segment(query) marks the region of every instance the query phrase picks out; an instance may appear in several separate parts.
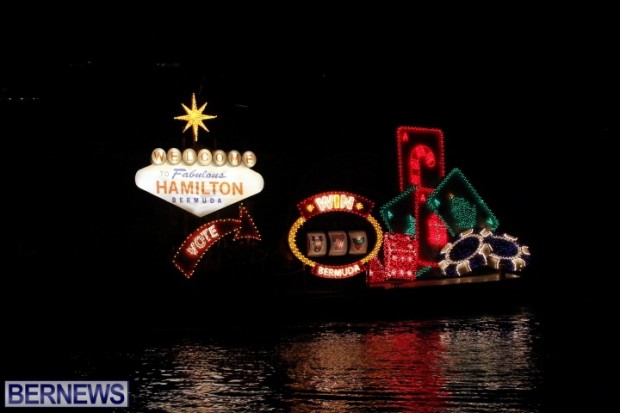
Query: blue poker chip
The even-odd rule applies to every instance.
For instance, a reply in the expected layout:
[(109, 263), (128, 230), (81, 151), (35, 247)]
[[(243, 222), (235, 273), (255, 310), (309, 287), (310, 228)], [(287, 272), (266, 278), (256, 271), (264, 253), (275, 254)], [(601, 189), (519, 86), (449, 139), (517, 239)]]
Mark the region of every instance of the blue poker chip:
[(499, 235), (491, 233), (485, 237), (485, 241), (490, 248), (490, 251), (487, 258), (487, 264), (491, 267), (500, 270), (515, 271), (519, 271), (529, 264), (531, 255), (527, 246), (520, 245), (517, 238), (507, 234)]
[(440, 253), (440, 261), (438, 265), (444, 275), (451, 277), (457, 277), (469, 273), (479, 267), (487, 265), (487, 258), (492, 249), (486, 241), (485, 243), (485, 237), (492, 232), (486, 229), (477, 234), (473, 229), (469, 229), (460, 233), (457, 240), (446, 244), (442, 249)]

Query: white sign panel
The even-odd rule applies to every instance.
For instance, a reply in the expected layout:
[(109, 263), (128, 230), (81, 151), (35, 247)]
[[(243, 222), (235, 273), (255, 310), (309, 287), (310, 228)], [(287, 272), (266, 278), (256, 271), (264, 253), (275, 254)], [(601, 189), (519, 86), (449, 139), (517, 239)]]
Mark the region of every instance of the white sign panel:
[(163, 163), (161, 164), (152, 164), (139, 170), (135, 176), (136, 186), (166, 201), (199, 217), (204, 216), (241, 201), (262, 191), (264, 184), (263, 176), (244, 165), (232, 166), (228, 165), (218, 166), (211, 164), (209, 166)]

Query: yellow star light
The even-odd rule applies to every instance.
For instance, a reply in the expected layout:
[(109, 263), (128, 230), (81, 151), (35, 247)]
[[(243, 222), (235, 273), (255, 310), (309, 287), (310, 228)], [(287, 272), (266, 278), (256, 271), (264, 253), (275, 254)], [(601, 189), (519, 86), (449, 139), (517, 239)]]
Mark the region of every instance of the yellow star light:
[(208, 128), (206, 126), (203, 121), (204, 120), (212, 119), (218, 117), (215, 115), (211, 115), (203, 114), (204, 109), (205, 110), (207, 103), (204, 103), (199, 109), (197, 106), (195, 95), (193, 92), (192, 97), (192, 105), (191, 109), (182, 103), (182, 105), (186, 113), (185, 115), (177, 116), (173, 119), (188, 121), (183, 131), (184, 132), (191, 127), (193, 128), (194, 142), (197, 142), (198, 138), (198, 128), (200, 127), (209, 132)]

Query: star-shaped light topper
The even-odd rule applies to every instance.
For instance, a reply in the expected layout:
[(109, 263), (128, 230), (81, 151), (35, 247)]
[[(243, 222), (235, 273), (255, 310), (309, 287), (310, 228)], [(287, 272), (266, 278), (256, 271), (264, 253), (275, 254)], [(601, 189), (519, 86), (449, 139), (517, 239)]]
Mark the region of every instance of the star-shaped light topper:
[(190, 108), (183, 104), (182, 105), (186, 112), (186, 114), (184, 115), (174, 117), (174, 119), (188, 121), (183, 131), (184, 132), (191, 127), (193, 128), (194, 142), (197, 142), (198, 138), (198, 128), (200, 127), (209, 132), (208, 128), (206, 126), (203, 121), (204, 120), (212, 119), (217, 117), (216, 115), (212, 115), (204, 114), (203, 113), (208, 103), (204, 103), (199, 109), (197, 106), (195, 94), (194, 92), (192, 95), (192, 107)]

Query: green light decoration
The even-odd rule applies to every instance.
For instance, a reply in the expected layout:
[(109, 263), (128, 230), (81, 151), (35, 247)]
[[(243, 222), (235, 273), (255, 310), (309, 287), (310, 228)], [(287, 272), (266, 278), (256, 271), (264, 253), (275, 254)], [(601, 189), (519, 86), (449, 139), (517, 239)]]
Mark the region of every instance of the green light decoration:
[(411, 185), (396, 197), (385, 204), (378, 210), (384, 223), (389, 232), (401, 233), (411, 235), (413, 238), (415, 235), (415, 219), (412, 213), (414, 211), (413, 198), (412, 194), (415, 190), (417, 186)]
[(407, 224), (404, 233), (409, 234), (407, 235), (415, 236), (415, 219), (412, 214), (407, 214), (406, 218)]
[(465, 198), (454, 196), (456, 197), (452, 197), (450, 204), (450, 210), (451, 214), (454, 218), (457, 226), (461, 228), (474, 228), (476, 224), (476, 220), (477, 212), (476, 207)]
[(429, 196), (426, 202), (428, 208), (435, 212), (446, 225), (451, 235), (455, 236), (466, 230), (474, 228), (485, 229), (493, 231), (499, 226), (499, 222), (495, 216), (482, 199), (474, 188), (458, 168), (454, 168), (450, 172)]
[(427, 274), (432, 274), (431, 271), (434, 268), (430, 266), (424, 266), (418, 270), (416, 274), (416, 278), (421, 278), (423, 277)]

